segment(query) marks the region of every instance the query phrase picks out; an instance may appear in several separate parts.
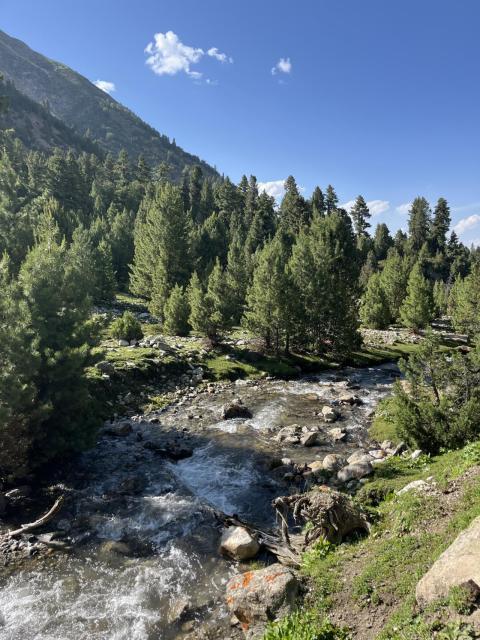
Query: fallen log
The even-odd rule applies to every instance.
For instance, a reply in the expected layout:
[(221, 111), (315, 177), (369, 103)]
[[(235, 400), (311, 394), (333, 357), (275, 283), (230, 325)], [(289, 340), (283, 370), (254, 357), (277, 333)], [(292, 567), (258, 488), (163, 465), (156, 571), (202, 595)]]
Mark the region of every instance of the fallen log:
[(31, 531), (42, 526), (54, 518), (59, 512), (62, 506), (64, 501), (64, 497), (60, 496), (55, 502), (49, 511), (45, 513), (42, 517), (31, 523), (27, 523), (20, 526), (20, 528), (6, 533), (2, 536), (8, 539)]

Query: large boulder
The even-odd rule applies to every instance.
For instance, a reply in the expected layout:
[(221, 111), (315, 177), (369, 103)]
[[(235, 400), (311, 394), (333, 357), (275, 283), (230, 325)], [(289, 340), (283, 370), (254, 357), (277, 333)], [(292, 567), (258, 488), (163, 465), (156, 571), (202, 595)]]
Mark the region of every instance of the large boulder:
[(322, 469), (329, 471), (337, 471), (343, 467), (344, 467), (346, 463), (345, 459), (341, 456), (337, 454), (327, 454), (323, 460), (322, 465)]
[(222, 409), (222, 416), (224, 420), (241, 418), (248, 419), (252, 418), (252, 413), (240, 400), (236, 400), (228, 405), (224, 405)]
[(450, 589), (455, 586), (460, 586), (471, 581), (480, 586), (480, 515), (462, 532), (439, 558), (417, 584), (416, 591), (416, 598), (418, 603), (424, 606), (438, 599), (448, 596)]
[(238, 561), (247, 560), (255, 557), (260, 549), (259, 543), (250, 534), (245, 528), (239, 526), (235, 527), (228, 527), (223, 533), (221, 538), (220, 547), (220, 552)]
[(338, 480), (343, 483), (349, 482), (351, 480), (358, 480), (364, 477), (369, 475), (373, 472), (373, 468), (370, 462), (356, 462), (348, 465), (339, 471), (337, 475)]
[(242, 629), (249, 640), (262, 637), (264, 628), (269, 621), (277, 619), (286, 615), (294, 609), (300, 586), (299, 582), (292, 571), (283, 565), (276, 563), (264, 569), (243, 573), (230, 579), (226, 588), (226, 603), (231, 613), (240, 621)]

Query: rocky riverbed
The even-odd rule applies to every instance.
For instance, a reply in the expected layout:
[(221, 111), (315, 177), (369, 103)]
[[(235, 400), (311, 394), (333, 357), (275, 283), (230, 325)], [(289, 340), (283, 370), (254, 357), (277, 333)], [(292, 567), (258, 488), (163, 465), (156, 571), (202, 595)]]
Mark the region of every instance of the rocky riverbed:
[[(395, 364), (366, 369), (343, 369), (293, 381), (269, 380), (247, 381), (189, 389), (176, 403), (160, 411), (105, 424), (95, 449), (85, 454), (58, 491), (67, 496), (63, 512), (45, 528), (16, 540), (14, 552), (33, 558), (0, 577), (0, 639), (5, 640), (84, 640), (91, 639), (142, 640), (212, 637), (225, 638), (243, 637), (224, 604), (226, 583), (244, 567), (218, 554), (222, 531), (213, 510), (235, 514), (262, 527), (273, 526), (272, 500), (281, 495), (302, 491), (318, 481), (355, 490), (376, 463), (391, 452), (388, 443), (370, 443), (366, 429), (378, 401), (387, 394), (398, 371)], [(260, 557), (267, 563), (273, 561), (266, 555)]]

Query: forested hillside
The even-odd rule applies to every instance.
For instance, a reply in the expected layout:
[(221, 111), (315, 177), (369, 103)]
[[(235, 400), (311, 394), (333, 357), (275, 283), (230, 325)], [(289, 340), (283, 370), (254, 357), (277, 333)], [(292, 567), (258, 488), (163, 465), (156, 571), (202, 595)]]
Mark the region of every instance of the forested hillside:
[[(424, 197), (417, 197), (411, 206), (408, 235), (398, 231), (393, 238), (385, 224), (379, 224), (370, 235), (370, 214), (364, 199), (359, 195), (350, 214), (339, 207), (334, 187), (316, 188), (309, 199), (302, 196), (293, 177), (287, 178), (285, 195), (279, 206), (268, 194), (259, 191), (255, 177), (243, 177), (239, 184), (205, 175), (199, 165), (184, 171), (180, 186), (172, 183), (172, 168), (165, 163), (151, 167), (142, 156), (130, 158), (126, 151), (104, 157), (59, 149), (47, 154), (27, 149), (12, 131), (2, 133), (0, 169), (0, 251), (2, 255), (2, 312), (6, 351), (2, 351), (2, 428), (5, 438), (13, 436), (18, 456), (28, 456), (34, 442), (36, 462), (88, 445), (94, 433), (94, 420), (86, 416), (92, 409), (80, 391), (83, 371), (96, 337), (90, 314), (92, 304), (109, 303), (117, 291), (129, 291), (144, 299), (167, 333), (184, 335), (191, 331), (217, 342), (228, 329), (241, 324), (264, 342), (266, 351), (326, 353), (341, 360), (360, 345), (359, 325), (381, 328), (397, 321), (417, 332), (449, 309), (456, 328), (475, 336), (478, 324), (480, 272), (477, 251), (470, 251), (449, 231), (450, 219), (448, 202), (440, 197), (432, 212)], [(26, 449), (17, 446), (20, 432)]]
[[(105, 152), (119, 153), (124, 148), (133, 158), (142, 153), (150, 164), (156, 165), (166, 161), (171, 167), (172, 176), (179, 178), (184, 167), (199, 164), (206, 175), (215, 176), (217, 171), (196, 156), (186, 152), (167, 137), (159, 133), (106, 93), (97, 88), (93, 83), (64, 64), (51, 60), (29, 48), (25, 43), (0, 31), (0, 73), (14, 84), (17, 90), (60, 120), (80, 136), (85, 136)], [(32, 136), (32, 122), (39, 118), (42, 122), (48, 118), (26, 101), (17, 100), (16, 104), (20, 111), (15, 118), (17, 134), (28, 147), (38, 148), (41, 135), (43, 147), (65, 146), (56, 136), (49, 138), (38, 131)], [(84, 150), (86, 143), (77, 144), (72, 137), (70, 144)]]

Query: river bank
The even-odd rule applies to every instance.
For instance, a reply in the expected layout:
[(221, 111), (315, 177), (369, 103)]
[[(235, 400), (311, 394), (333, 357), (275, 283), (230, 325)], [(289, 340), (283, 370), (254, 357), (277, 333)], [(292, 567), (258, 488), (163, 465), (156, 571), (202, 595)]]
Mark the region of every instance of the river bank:
[[(26, 564), (3, 579), (0, 600), (4, 637), (26, 640), (33, 637), (66, 638), (180, 638), (205, 625), (211, 637), (235, 637), (242, 633), (232, 626), (224, 602), (225, 583), (241, 568), (217, 553), (221, 531), (212, 509), (235, 513), (262, 526), (273, 526), (272, 500), (279, 495), (305, 489), (311, 481), (308, 465), (334, 452), (344, 458), (369, 445), (367, 426), (378, 399), (385, 396), (397, 374), (394, 366), (337, 370), (298, 380), (266, 380), (216, 384), (191, 390), (168, 407), (106, 424), (94, 449), (86, 453), (56, 489), (68, 497), (62, 515), (47, 531), (62, 549), (46, 545), (49, 557)], [(224, 420), (221, 409), (233, 400), (242, 401), (253, 417)], [(325, 422), (321, 407), (333, 406), (338, 414), (335, 425)], [(319, 440), (307, 447), (301, 441), (305, 429)], [(359, 397), (361, 403), (340, 402), (346, 394)], [(296, 425), (294, 435), (280, 436), (281, 429)], [(39, 542), (34, 535), (28, 543), (33, 549)]]

